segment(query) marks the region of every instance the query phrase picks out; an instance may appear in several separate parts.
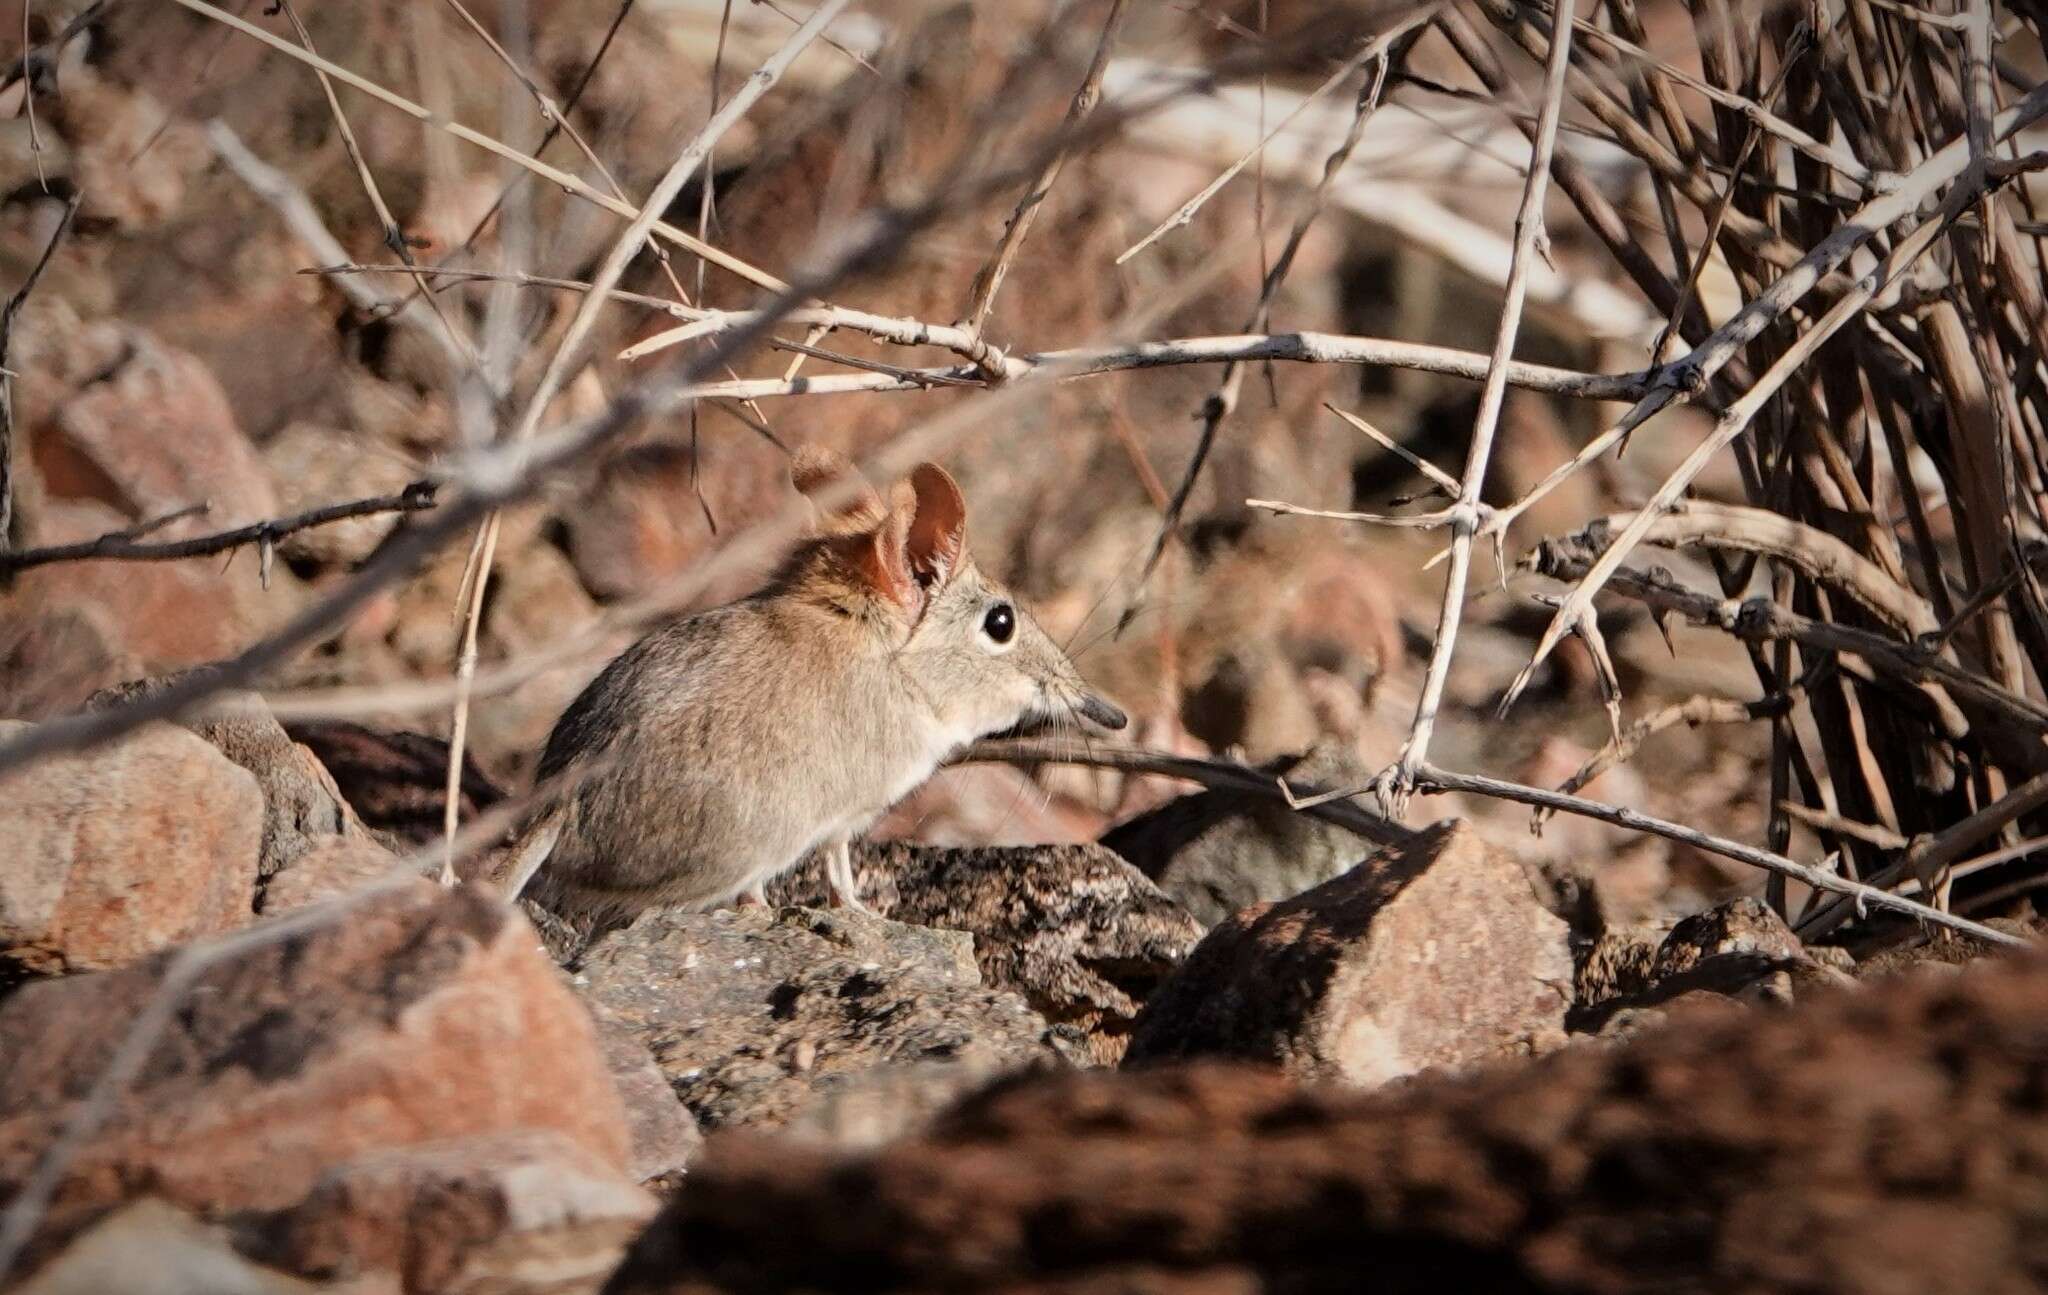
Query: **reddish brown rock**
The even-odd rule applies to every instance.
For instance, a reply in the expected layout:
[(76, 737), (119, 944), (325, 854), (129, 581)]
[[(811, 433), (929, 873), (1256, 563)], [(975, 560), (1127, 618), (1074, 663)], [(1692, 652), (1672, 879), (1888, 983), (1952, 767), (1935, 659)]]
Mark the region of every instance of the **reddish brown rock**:
[(0, 594), (0, 717), (37, 721), (77, 709), (92, 692), (136, 672), (136, 664), (126, 654), (119, 629), (106, 608), (90, 606), (54, 607), (23, 614), (16, 600)]
[(331, 1280), (367, 1271), (393, 1273), (407, 1295), (485, 1291), (533, 1292), (587, 1289), (615, 1267), (622, 1249), (655, 1210), (654, 1199), (604, 1159), (559, 1132), (528, 1130), (372, 1152), (326, 1172), (303, 1201), (263, 1224), (252, 1251), (274, 1266), (308, 1277)]
[(33, 439), (35, 463), (53, 496), (93, 498), (115, 506), (134, 519), (156, 518), (203, 502), (210, 505), (198, 528), (222, 529), (278, 515), (278, 497), (267, 467), (240, 429), (218, 381), (200, 360), (132, 327), (111, 323), (93, 325), (87, 332), (111, 332), (112, 338), (90, 337), (87, 344), (116, 354), (113, 366), (93, 376), (71, 396)]
[[(258, 877), (267, 880), (311, 850), (336, 836), (367, 837), (366, 831), (343, 800), (333, 780), (310, 750), (291, 741), (257, 694), (232, 691), (212, 698), (205, 713), (186, 722), (186, 726), (255, 778), (264, 798), (265, 814)], [(130, 681), (95, 694), (86, 704), (95, 709), (114, 707), (155, 693), (197, 671)]]
[[(107, 747), (45, 760), (0, 778), (0, 842), (5, 842), (6, 866), (0, 868), (0, 960), (40, 974), (112, 968), (187, 939), (234, 928), (251, 921), (263, 818), (263, 799), (254, 779), (193, 734), (171, 726), (153, 724)], [(26, 731), (27, 725), (5, 721), (0, 736)]]
[(1560, 1035), (1572, 992), (1573, 966), (1564, 923), (1541, 906), (1521, 866), (1454, 819), (1437, 825), (1290, 901), (1245, 908), (1212, 930), (1179, 971), (1149, 1001), (1135, 1028), (1126, 1062), (1137, 1065), (1206, 1055), (1272, 1063), (1299, 1077), (1373, 1085), (1432, 1067), (1465, 1065), (1547, 1044)]
[(365, 833), (322, 837), (266, 883), (258, 905), (265, 916), (280, 914), (342, 896), (395, 875), (402, 866), (400, 857)]
[(1367, 1094), (1301, 1087), (1272, 1072), (1204, 1065), (1133, 1074), (1079, 1073), (1020, 1082), (968, 1102), (925, 1134), (852, 1161), (754, 1136), (713, 1139), (685, 1191), (639, 1243), (607, 1290), (616, 1295), (812, 1290), (1141, 1291), (1182, 1294), (1249, 1290), (1799, 1292), (1808, 1295), (2035, 1290), (2048, 1259), (2048, 1048), (2048, 962), (2035, 958), (1771, 1013), (1676, 1024), (1612, 1049), (1571, 1049), (1533, 1064)]
[(635, 1181), (677, 1181), (701, 1145), (702, 1138), (692, 1114), (682, 1103), (636, 1030), (597, 1003), (589, 1003), (605, 1059), (625, 1110), (630, 1136), (628, 1173)]
[[(275, 475), (282, 511), (292, 513), (358, 498), (396, 494), (419, 475), (396, 454), (349, 432), (309, 422), (294, 422), (264, 444), (262, 456)], [(279, 543), (283, 556), (328, 564), (354, 563), (367, 557), (400, 520), (396, 512), (350, 519), (294, 533)]]
[[(326, 1171), (375, 1150), (524, 1129), (553, 1130), (610, 1170), (623, 1172), (628, 1152), (625, 1118), (588, 1015), (566, 989), (524, 920), (481, 893), (411, 882), (359, 901), (323, 924), (225, 957), (200, 971), (140, 1068), (71, 1158), (41, 1235), (46, 1242), (143, 1189), (205, 1217), (288, 1208), (305, 1198)], [(28, 986), (0, 1005), (0, 1059), (10, 1081), (0, 1095), (0, 1197), (17, 1190), (164, 983), (168, 955), (125, 970)]]

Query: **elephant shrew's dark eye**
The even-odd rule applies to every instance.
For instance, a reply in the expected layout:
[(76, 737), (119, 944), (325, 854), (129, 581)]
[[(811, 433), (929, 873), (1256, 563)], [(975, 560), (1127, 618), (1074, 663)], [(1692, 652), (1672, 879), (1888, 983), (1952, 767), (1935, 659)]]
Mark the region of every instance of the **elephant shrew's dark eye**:
[(997, 645), (1007, 644), (1015, 634), (1016, 618), (1013, 607), (1005, 602), (997, 602), (989, 607), (985, 614), (982, 628), (984, 633)]

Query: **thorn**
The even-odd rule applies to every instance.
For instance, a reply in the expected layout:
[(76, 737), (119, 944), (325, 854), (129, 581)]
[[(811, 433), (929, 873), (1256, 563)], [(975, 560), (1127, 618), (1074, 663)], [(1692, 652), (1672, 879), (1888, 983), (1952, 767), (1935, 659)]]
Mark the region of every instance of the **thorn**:
[(1673, 623), (1677, 616), (1676, 610), (1666, 608), (1655, 612), (1652, 619), (1664, 642), (1671, 657), (1676, 659), (1677, 655), (1673, 633)]

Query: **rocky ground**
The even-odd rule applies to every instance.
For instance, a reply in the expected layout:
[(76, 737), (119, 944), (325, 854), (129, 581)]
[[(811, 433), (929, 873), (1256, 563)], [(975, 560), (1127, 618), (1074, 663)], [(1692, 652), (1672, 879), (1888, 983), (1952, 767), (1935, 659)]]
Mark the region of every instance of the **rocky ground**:
[[(876, 916), (825, 909), (816, 861), (778, 885), (772, 908), (650, 915), (558, 961), (528, 918), (471, 887), (443, 890), (389, 848), (313, 756), (250, 699), (227, 721), (147, 728), (107, 749), (0, 778), (0, 837), (16, 849), (0, 898), (10, 992), (0, 1003), (0, 1197), (27, 1226), (17, 1272), (34, 1292), (140, 1289), (175, 1291), (1305, 1290), (1346, 1288), (1365, 1264), (1380, 1289), (2024, 1290), (2040, 1281), (2042, 1153), (2031, 1133), (2048, 1064), (2042, 968), (1951, 942), (1859, 965), (1837, 949), (1807, 949), (1757, 900), (1729, 901), (1653, 939), (1567, 923), (1513, 857), (1454, 820), (1382, 844), (1328, 830), (1311, 850), (1258, 807), (1193, 797), (1154, 812), (1203, 832), (1125, 831), (1108, 847), (864, 846), (856, 868)], [(1250, 899), (1218, 921), (1200, 918), (1225, 847)]]
[[(1684, 846), (1451, 796), (1358, 836), (1260, 797), (1060, 768), (954, 767), (894, 809), (854, 861), (872, 916), (827, 909), (816, 861), (776, 883), (768, 909), (657, 913), (584, 948), (548, 916), (437, 883), (461, 545), (210, 715), (0, 775), (0, 1287), (57, 1292), (493, 1292), (1577, 1290), (2022, 1291), (2046, 1285), (2048, 971), (1963, 942), (1808, 949), (1758, 899), (1760, 879)], [(350, 257), (389, 257), (317, 81), (173, 4), (111, 7), (37, 82), (38, 121), (0, 116), (0, 285), (21, 280), (76, 194), (76, 224), (12, 327), (17, 549), (143, 527), (167, 541), (407, 486), (455, 458), (469, 434), (430, 334), (365, 311), (219, 151), (216, 121), (292, 180)], [(1318, 407), (1334, 399), (1453, 465), (1473, 393), (1448, 381), (1283, 365), (1253, 381), (1152, 581), (1135, 579), (1216, 373), (1172, 368), (1068, 384), (944, 453), (972, 500), (977, 560), (1014, 583), (1150, 745), (1238, 756), (1305, 783), (1345, 784), (1386, 766), (1407, 731), (1435, 613), (1434, 539), (1247, 516), (1245, 496), (1378, 509), (1422, 480)], [(705, 567), (786, 489), (784, 445), (868, 452), (958, 399), (947, 390), (722, 406), (646, 433), (507, 515), (479, 643), (486, 667), (521, 667), (475, 701), (460, 784), (465, 823), (508, 806), (561, 706), (631, 636), (635, 601)], [(0, 744), (60, 716), (126, 702), (248, 646), (346, 579), (404, 521), (389, 513), (296, 534), (269, 548), (169, 562), (53, 562), (0, 582)], [(841, 202), (902, 194), (951, 148), (1017, 28), (982, 7), (874, 6), (920, 31), (889, 148), (838, 170), (870, 96), (845, 55), (812, 54), (721, 148), (717, 242), (784, 271), (811, 245), (834, 174)], [(1210, 165), (1115, 143), (1076, 161), (1048, 202), (989, 329), (1015, 347), (1077, 346), (1246, 240), (1255, 200), (1233, 186), (1136, 270), (1092, 273), (1214, 173)], [(1509, 722), (1492, 713), (1548, 612), (1484, 576), (1436, 735), (1438, 761), (1558, 785), (1608, 736), (1590, 658), (1568, 643)], [(1318, 224), (1276, 309), (1285, 325), (1487, 346), (1491, 292), (1336, 219)], [(649, 4), (632, 11), (576, 114), (628, 192), (645, 193), (710, 96), (710, 28)], [(374, 3), (308, 12), (322, 55), (525, 140), (540, 123), (502, 102), (500, 70), (435, 7)], [(1587, 789), (1601, 799), (1760, 841), (1769, 788), (1762, 726), (1672, 726)], [(459, 244), (505, 180), (413, 122), (348, 96), (359, 147), (423, 257)], [(1693, 695), (1754, 696), (1749, 661), (1716, 635), (1617, 616), (1605, 629), (1634, 715)], [(844, 300), (888, 314), (950, 320), (1010, 206), (963, 212)], [(1572, 451), (1589, 413), (1520, 394), (1509, 400), (1495, 490), (1511, 497)], [(537, 1), (533, 64), (559, 89), (597, 49), (615, 5)], [(1574, 480), (1519, 539), (1609, 511), (1686, 447), (1646, 437), (1610, 478)], [(1238, 332), (1260, 271), (1238, 255), (1152, 327), (1163, 337)], [(545, 265), (587, 276), (614, 229), (543, 185), (528, 195)], [(673, 321), (618, 311), (554, 413), (589, 413), (629, 377), (615, 351)], [(1526, 355), (1605, 368), (1567, 320), (1535, 313)], [(540, 364), (575, 303), (521, 289)], [(52, 32), (84, 4), (0, 5), (0, 31)], [(735, 5), (748, 67), (787, 30)], [(758, 572), (735, 566), (689, 605), (743, 593)], [(1064, 88), (1008, 125), (1057, 120)], [(481, 315), (484, 291), (459, 288), (443, 304)], [(713, 276), (712, 305), (752, 300)], [(846, 354), (904, 357), (835, 335)], [(668, 291), (647, 266), (626, 287)]]

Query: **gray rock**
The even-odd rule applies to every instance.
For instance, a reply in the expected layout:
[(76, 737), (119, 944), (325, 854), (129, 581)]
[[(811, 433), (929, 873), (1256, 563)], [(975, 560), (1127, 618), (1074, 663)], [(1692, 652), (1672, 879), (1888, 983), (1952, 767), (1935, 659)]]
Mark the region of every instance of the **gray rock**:
[[(1346, 872), (1376, 849), (1408, 839), (1409, 830), (1390, 822), (1368, 838), (1299, 812), (1273, 796), (1209, 790), (1178, 799), (1106, 832), (1100, 843), (1126, 858), (1206, 927), (1215, 925), (1246, 905), (1287, 899)], [(1335, 789), (1365, 783), (1373, 774), (1352, 755), (1329, 749), (1269, 762), (1260, 769), (1292, 783)]]
[(631, 1143), (627, 1170), (635, 1181), (663, 1180), (670, 1183), (680, 1177), (703, 1141), (691, 1111), (683, 1105), (635, 1029), (596, 1003), (590, 1005), (605, 1060), (625, 1109)]
[(968, 935), (836, 911), (756, 908), (696, 913), (656, 910), (600, 940), (584, 956), (573, 977), (581, 994), (635, 1031), (702, 1128), (785, 1124), (824, 1094), (877, 1072), (923, 1063), (1008, 1067), (1056, 1061), (1046, 1022), (1013, 993), (984, 988)]
[(1748, 955), (1773, 963), (1787, 963), (1805, 958), (1804, 946), (1781, 917), (1759, 899), (1743, 896), (1677, 922), (1660, 946), (1653, 972), (1653, 979), (1661, 979), (1689, 970), (1712, 958), (1730, 955)]
[(1629, 931), (1606, 932), (1582, 953), (1575, 978), (1575, 1002), (1568, 1028), (1580, 1033), (1612, 1033), (1611, 1022), (1692, 994), (1707, 993), (1758, 1003), (1785, 1003), (1806, 990), (1852, 986), (1856, 981), (1838, 963), (1840, 955), (1833, 951), (1809, 952), (1784, 921), (1759, 899), (1744, 896), (1679, 921), (1659, 943)]
[(1573, 980), (1567, 926), (1539, 903), (1521, 866), (1462, 823), (1451, 819), (1370, 857), (1351, 871), (1293, 899), (1242, 910), (1213, 929), (1178, 973), (1148, 1003), (1134, 1030), (1126, 1066), (1205, 1056), (1237, 1058), (1274, 1064), (1297, 1077), (1372, 1086), (1432, 1067), (1456, 1067), (1559, 1043)]
[[(1015, 991), (1074, 1043), (1074, 1058), (1093, 1064), (1116, 1064), (1143, 1001), (1181, 962), (1201, 938), (1201, 926), (1124, 859), (1099, 845), (957, 848), (871, 843), (855, 847), (854, 866), (863, 899), (878, 915), (903, 922), (969, 933), (982, 980), (993, 987)], [(770, 887), (771, 900), (819, 906), (827, 897), (822, 861), (814, 858)]]

